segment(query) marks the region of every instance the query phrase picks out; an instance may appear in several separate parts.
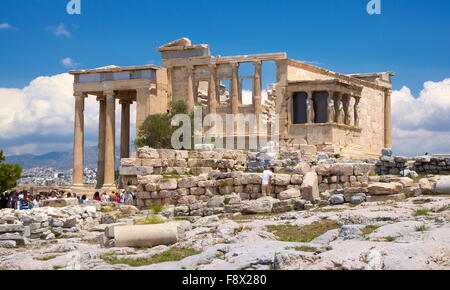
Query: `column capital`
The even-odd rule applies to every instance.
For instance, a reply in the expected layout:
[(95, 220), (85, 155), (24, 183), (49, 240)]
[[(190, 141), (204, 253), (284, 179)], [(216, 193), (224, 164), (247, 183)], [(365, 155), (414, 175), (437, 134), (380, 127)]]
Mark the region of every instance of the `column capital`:
[(139, 87), (141, 88), (136, 88), (136, 92), (140, 94), (150, 93), (150, 87)]
[(115, 97), (115, 93), (116, 94), (114, 90), (107, 90), (102, 93), (107, 97)]
[(120, 99), (119, 102), (119, 104), (124, 105), (130, 105), (134, 102), (133, 101), (125, 99)]
[(261, 67), (262, 65), (262, 61), (253, 61), (254, 66), (257, 67)]
[(87, 96), (87, 93), (83, 92), (75, 92), (73, 93), (74, 97), (82, 97), (87, 98), (88, 94)]
[(240, 64), (239, 62), (231, 62), (230, 64), (233, 69), (235, 69), (239, 68)]

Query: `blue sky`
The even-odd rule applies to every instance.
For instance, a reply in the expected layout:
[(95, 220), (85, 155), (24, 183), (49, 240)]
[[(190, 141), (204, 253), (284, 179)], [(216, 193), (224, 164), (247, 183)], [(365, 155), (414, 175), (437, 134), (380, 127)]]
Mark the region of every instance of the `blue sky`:
[[(130, 0), (124, 1), (82, 0), (82, 15), (67, 15), (66, 8), (67, 0), (2, 0), (0, 6), (0, 88), (23, 88), (39, 76), (52, 76), (66, 72), (72, 68), (91, 68), (113, 64), (124, 65), (160, 64), (160, 56), (154, 48), (181, 37), (189, 37), (193, 42), (211, 44), (212, 54), (229, 55), (275, 52), (287, 52), (290, 58), (306, 61), (341, 73), (356, 73), (394, 71), (397, 75), (394, 80), (394, 89), (399, 90), (404, 86), (410, 88), (413, 98), (419, 98), (425, 82), (440, 82), (450, 77), (450, 1), (436, 0), (423, 1), (391, 0), (382, 0), (382, 15), (370, 15), (365, 11), (369, 0), (275, 1), (262, 0), (220, 1), (177, 1)], [(10, 146), (15, 140), (0, 137), (0, 147)], [(24, 143), (27, 135), (23, 134), (19, 142)], [(11, 26), (2, 28), (1, 23)], [(66, 66), (61, 62), (66, 58)]]

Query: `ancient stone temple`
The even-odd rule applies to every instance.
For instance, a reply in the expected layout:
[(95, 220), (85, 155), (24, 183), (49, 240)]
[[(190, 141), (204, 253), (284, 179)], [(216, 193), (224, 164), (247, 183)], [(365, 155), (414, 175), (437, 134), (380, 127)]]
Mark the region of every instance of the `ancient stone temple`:
[[(98, 186), (109, 187), (114, 184), (115, 112), (116, 98), (121, 102), (121, 158), (129, 157), (130, 103), (137, 102), (137, 127), (151, 114), (167, 112), (171, 101), (183, 100), (192, 108), (197, 105), (203, 107), (205, 112), (220, 115), (254, 114), (266, 123), (271, 124), (277, 119), (279, 126), (277, 133), (282, 150), (299, 150), (302, 145), (314, 146), (320, 151), (336, 153), (350, 157), (379, 157), (382, 148), (391, 148), (391, 79), (394, 73), (353, 74), (349, 75), (341, 74), (288, 58), (286, 53), (274, 53), (223, 57), (211, 55), (209, 45), (193, 45), (189, 39), (183, 38), (156, 49), (162, 54), (162, 67), (152, 65), (129, 67), (111, 66), (89, 70), (71, 71), (75, 77), (74, 94), (76, 101), (74, 143), (74, 186), (83, 184), (84, 100), (90, 95), (96, 96), (99, 103), (99, 145)], [(276, 66), (275, 83), (263, 88), (262, 66), (264, 62), (274, 62)], [(246, 79), (252, 82), (251, 102), (243, 102), (243, 83)], [(253, 74), (240, 76), (240, 66), (249, 63), (253, 66)], [(234, 131), (235, 136), (249, 134), (248, 131)], [(256, 134), (268, 134), (267, 129), (263, 132), (257, 125)]]

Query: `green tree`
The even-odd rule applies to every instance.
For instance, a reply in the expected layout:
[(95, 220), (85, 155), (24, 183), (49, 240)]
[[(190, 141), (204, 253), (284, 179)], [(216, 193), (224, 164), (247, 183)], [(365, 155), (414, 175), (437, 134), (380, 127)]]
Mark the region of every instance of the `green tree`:
[(146, 120), (143, 123), (138, 129), (138, 134), (137, 138), (135, 142), (137, 147), (142, 147), (147, 146), (158, 149), (171, 149), (171, 137), (174, 131), (178, 128), (171, 125), (171, 121), (173, 117), (178, 114), (189, 114), (188, 105), (183, 101), (177, 101), (172, 104), (169, 112), (165, 114), (157, 114), (148, 116)]
[(10, 189), (14, 188), (17, 184), (17, 180), (21, 178), (22, 172), (22, 167), (18, 165), (5, 164), (1, 164), (2, 162), (6, 160), (6, 158), (3, 154), (3, 150), (0, 150), (0, 193), (2, 193)]

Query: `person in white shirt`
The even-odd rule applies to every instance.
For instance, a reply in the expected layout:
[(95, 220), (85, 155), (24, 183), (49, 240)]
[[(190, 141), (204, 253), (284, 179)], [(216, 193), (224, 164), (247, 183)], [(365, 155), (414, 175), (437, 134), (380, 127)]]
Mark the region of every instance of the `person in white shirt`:
[(102, 201), (105, 202), (109, 202), (110, 200), (110, 196), (105, 192), (103, 192), (101, 196)]
[(38, 208), (40, 207), (39, 198), (40, 197), (35, 197), (33, 200), (32, 205), (33, 203), (33, 208)]
[(262, 181), (262, 195), (265, 196), (270, 196), (272, 192), (271, 188), (272, 178), (274, 171), (273, 167), (269, 169), (271, 170), (267, 169), (263, 172)]

